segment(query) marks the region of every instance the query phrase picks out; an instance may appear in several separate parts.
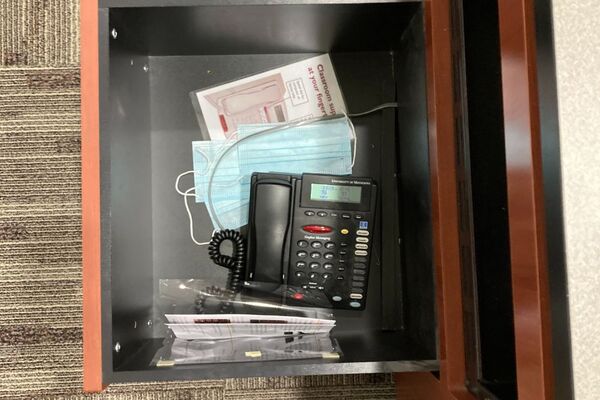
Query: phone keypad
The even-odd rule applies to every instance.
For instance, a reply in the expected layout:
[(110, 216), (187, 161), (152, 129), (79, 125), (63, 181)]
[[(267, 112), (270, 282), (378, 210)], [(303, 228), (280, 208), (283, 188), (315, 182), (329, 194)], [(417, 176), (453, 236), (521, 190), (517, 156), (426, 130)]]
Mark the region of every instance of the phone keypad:
[(301, 289), (303, 293), (313, 293), (313, 296), (296, 296), (288, 299), (296, 305), (307, 305), (308, 298), (320, 298), (322, 303), (308, 305), (315, 306), (349, 309), (364, 309), (369, 270), (369, 257), (371, 250), (370, 213), (341, 212), (318, 210), (304, 210), (299, 214), (302, 223), (295, 226), (313, 225), (330, 227), (331, 231), (323, 234), (311, 233), (297, 229), (293, 234), (292, 258), (291, 265), (296, 267), (289, 274), (288, 287)]

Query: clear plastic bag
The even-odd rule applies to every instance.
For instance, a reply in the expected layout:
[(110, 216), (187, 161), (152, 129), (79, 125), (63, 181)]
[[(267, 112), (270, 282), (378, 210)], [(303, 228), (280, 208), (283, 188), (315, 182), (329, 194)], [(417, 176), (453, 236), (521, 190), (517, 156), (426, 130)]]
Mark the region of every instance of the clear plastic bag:
[(342, 353), (336, 340), (331, 338), (327, 335), (301, 335), (295, 336), (291, 336), (264, 338), (243, 338), (212, 340), (185, 340), (170, 336), (165, 339), (163, 346), (156, 354), (151, 363), (152, 366), (168, 366), (190, 364), (240, 362), (287, 360), (314, 359), (321, 359), (325, 361), (330, 361), (339, 359)]
[[(295, 292), (300, 292), (302, 288), (295, 288), (291, 286), (267, 284), (260, 282), (244, 282), (242, 289), (239, 293), (232, 293), (226, 288), (216, 286), (205, 279), (160, 279), (159, 284), (159, 300), (160, 314), (236, 314), (279, 315), (293, 317), (303, 317), (329, 320), (333, 320), (333, 314), (328, 310), (331, 306), (326, 297), (319, 297), (315, 294), (314, 302), (322, 307), (302, 307), (289, 304), (293, 297)], [(311, 298), (302, 298), (304, 305), (310, 304)], [(229, 304), (228, 309), (223, 313), (223, 304)]]
[(164, 316), (163, 324), (165, 340), (162, 348), (158, 350), (152, 362), (153, 366), (170, 366), (180, 364), (237, 362), (298, 359), (318, 359), (337, 360), (342, 353), (337, 342), (329, 337), (330, 332), (336, 325), (330, 310), (311, 307), (299, 307), (285, 304), (284, 297), (292, 287), (244, 283), (250, 287), (245, 287), (238, 293), (232, 293), (227, 289), (208, 284), (206, 279), (164, 279), (159, 281), (159, 313)]

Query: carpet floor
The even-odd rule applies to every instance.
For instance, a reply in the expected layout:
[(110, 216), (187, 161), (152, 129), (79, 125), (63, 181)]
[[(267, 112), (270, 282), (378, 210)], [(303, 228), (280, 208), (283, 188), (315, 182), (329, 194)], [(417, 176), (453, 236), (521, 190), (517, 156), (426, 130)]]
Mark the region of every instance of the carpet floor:
[(79, 58), (78, 0), (0, 0), (0, 399), (118, 399), (139, 400), (186, 399), (394, 399), (394, 386), (391, 375), (359, 375), (241, 379), (112, 385), (102, 394), (82, 394), (82, 317), (81, 252)]

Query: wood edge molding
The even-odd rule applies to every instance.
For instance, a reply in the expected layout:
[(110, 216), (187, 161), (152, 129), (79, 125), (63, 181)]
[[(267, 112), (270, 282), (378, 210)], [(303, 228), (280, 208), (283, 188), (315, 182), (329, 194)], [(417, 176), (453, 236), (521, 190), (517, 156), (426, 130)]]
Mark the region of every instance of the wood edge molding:
[(394, 379), (396, 386), (396, 397), (401, 400), (407, 399), (416, 400), (441, 400), (446, 399), (444, 392), (439, 380), (431, 373), (427, 372), (408, 372), (406, 373), (398, 373), (394, 374)]
[(452, 5), (450, 0), (428, 0), (424, 3), (426, 44), (428, 108), (432, 209), (432, 216), (434, 251), (434, 259), (436, 278), (436, 298), (439, 333), (440, 382), (442, 392), (447, 399), (475, 399), (465, 386), (466, 373), (463, 318), (459, 231), (458, 190), (456, 172), (457, 168), (453, 70), (453, 47)]
[(538, 96), (536, 56), (534, 4), (532, 0), (499, 0), (499, 16), (506, 159), (508, 206), (515, 336), (518, 398), (522, 400), (553, 399), (553, 376), (548, 271), (546, 247), (540, 118)]
[(100, 227), (100, 206), (99, 109), (98, 17), (98, 0), (80, 0), (80, 7), (81, 109), (81, 152), (82, 196), (82, 253), (83, 275), (83, 391), (88, 392), (101, 392), (104, 388), (102, 370), (102, 332), (101, 309), (101, 271), (100, 256), (101, 242)]

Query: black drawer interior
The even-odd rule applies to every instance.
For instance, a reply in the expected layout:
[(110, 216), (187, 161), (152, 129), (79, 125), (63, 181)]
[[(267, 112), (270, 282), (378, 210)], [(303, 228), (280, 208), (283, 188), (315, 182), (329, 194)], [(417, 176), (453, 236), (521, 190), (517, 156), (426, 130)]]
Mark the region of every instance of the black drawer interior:
[[(212, 5), (198, 1), (196, 5), (128, 7), (127, 2), (109, 2), (112, 7), (100, 9), (100, 50), (103, 313), (104, 376), (108, 382), (272, 375), (292, 375), (366, 372), (432, 370), (438, 369), (431, 229), (431, 210), (423, 8), (420, 2), (322, 4), (292, 4)], [(188, 93), (322, 53), (330, 53), (348, 109), (357, 113), (386, 102), (398, 102), (399, 106), (354, 119), (359, 142), (354, 175), (374, 177), (380, 190), (367, 310), (363, 311), (335, 311), (337, 325), (333, 333), (344, 354), (338, 362), (263, 362), (158, 368), (149, 365), (164, 336), (161, 311), (157, 304), (159, 280), (201, 278), (223, 284), (227, 272), (211, 263), (206, 250), (189, 241), (187, 217), (180, 196), (172, 189), (176, 176), (192, 166), (191, 142), (202, 138)], [(197, 236), (209, 238), (213, 228), (204, 207), (193, 207)]]

